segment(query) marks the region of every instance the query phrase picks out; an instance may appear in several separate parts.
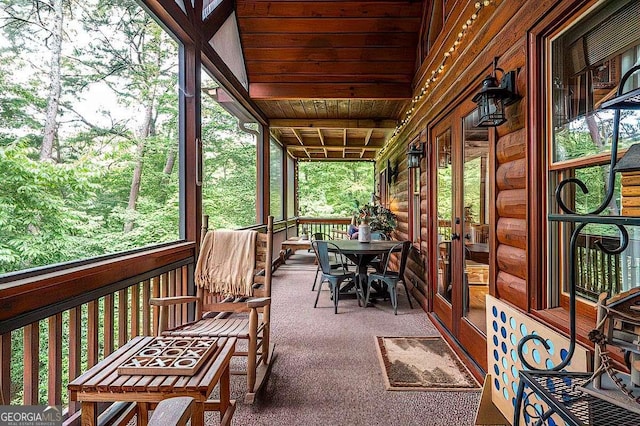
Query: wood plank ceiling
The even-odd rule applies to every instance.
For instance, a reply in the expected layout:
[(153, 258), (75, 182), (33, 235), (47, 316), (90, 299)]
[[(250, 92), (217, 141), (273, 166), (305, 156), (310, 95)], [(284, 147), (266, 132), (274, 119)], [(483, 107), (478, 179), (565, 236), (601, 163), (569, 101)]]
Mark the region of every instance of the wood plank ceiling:
[(423, 5), (423, 1), (401, 0), (370, 1), (236, 0), (236, 12), (249, 83), (249, 95), (269, 119), (273, 136), (281, 142), (294, 157), (314, 160), (373, 159), (393, 131), (411, 97)]

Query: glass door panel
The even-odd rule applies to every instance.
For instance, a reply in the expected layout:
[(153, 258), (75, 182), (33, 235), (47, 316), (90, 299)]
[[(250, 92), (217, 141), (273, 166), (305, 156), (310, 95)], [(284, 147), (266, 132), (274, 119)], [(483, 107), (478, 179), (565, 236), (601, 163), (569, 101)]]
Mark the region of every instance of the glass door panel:
[(489, 147), (489, 138), (487, 128), (477, 128), (473, 126), (477, 121), (477, 109), (463, 118), (463, 171), (462, 175), (463, 205), (463, 236), (464, 248), (463, 252), (462, 309), (463, 316), (472, 324), (486, 335), (485, 302), (485, 297), (489, 290), (489, 246), (488, 241), (489, 227), (488, 223), (489, 171), (488, 165)]
[(437, 262), (437, 293), (450, 304), (452, 303), (452, 289), (453, 279), (451, 267), (452, 243), (451, 239), (452, 233), (454, 216), (452, 167), (451, 162), (451, 129), (449, 128), (436, 136), (437, 154), (436, 199), (437, 219), (438, 217), (437, 230), (437, 246), (436, 250)]

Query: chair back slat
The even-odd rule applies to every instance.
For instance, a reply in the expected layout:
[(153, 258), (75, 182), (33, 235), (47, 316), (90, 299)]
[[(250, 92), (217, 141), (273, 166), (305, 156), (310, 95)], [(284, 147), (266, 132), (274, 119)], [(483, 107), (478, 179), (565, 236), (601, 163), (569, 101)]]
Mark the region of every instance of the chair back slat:
[(331, 266), (330, 251), (336, 254), (336, 259), (341, 259), (343, 271), (347, 271), (347, 268), (343, 261), (344, 257), (339, 247), (333, 243), (323, 240), (316, 240), (311, 242), (312, 248), (316, 255), (320, 268), (324, 274), (331, 274), (336, 272)]
[[(397, 272), (400, 278), (403, 277), (406, 266), (408, 255), (411, 245), (411, 241), (402, 241), (390, 248), (386, 256), (384, 270), (383, 274), (387, 274), (389, 272)], [(397, 271), (393, 271), (391, 268), (391, 263), (392, 253), (399, 253), (399, 266)]]
[(388, 239), (387, 235), (382, 232), (378, 231), (373, 231), (375, 232), (371, 232), (371, 239), (374, 240), (388, 240)]
[[(269, 216), (267, 226), (265, 232), (259, 232), (256, 239), (255, 250), (256, 250), (253, 282), (254, 288), (254, 297), (271, 297), (271, 286), (272, 272), (271, 263), (273, 251), (273, 216)], [(213, 305), (226, 301), (226, 296), (211, 293), (205, 288), (198, 288), (198, 296), (201, 301), (202, 311), (207, 312), (212, 310)], [(203, 234), (209, 230), (204, 227), (208, 223), (208, 219), (203, 218)]]

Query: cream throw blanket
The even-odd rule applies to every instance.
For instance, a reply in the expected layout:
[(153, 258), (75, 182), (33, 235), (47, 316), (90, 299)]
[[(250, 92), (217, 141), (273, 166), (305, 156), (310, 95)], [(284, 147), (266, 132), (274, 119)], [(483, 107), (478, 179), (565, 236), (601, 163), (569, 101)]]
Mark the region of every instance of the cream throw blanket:
[(207, 232), (200, 251), (195, 273), (195, 281), (198, 286), (208, 289), (211, 293), (229, 296), (253, 296), (253, 281), (255, 262), (255, 248), (257, 231), (243, 231), (217, 230)]

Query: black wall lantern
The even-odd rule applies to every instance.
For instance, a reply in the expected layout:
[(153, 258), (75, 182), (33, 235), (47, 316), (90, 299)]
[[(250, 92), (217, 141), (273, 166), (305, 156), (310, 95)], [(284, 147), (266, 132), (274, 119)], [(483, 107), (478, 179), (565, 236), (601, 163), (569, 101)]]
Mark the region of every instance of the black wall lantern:
[[(494, 60), (492, 74), (488, 76), (483, 80), (480, 92), (474, 96), (473, 101), (477, 103), (479, 120), (476, 127), (496, 127), (506, 122), (504, 106), (509, 105), (521, 98), (515, 93), (515, 85), (516, 71), (510, 71), (505, 73), (502, 69), (497, 67), (497, 56)], [(496, 76), (496, 71), (501, 71), (502, 78), (499, 82)]]
[(407, 153), (408, 158), (407, 159), (407, 168), (419, 168), (421, 159), (424, 154), (424, 143), (418, 142), (410, 144)]

